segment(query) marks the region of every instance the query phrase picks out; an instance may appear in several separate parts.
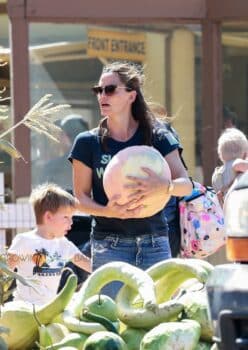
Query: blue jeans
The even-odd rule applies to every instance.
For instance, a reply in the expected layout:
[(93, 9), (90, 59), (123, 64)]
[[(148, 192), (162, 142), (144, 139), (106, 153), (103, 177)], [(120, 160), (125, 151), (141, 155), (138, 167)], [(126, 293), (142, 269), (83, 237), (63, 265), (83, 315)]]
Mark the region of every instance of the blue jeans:
[[(141, 269), (145, 270), (154, 264), (165, 259), (171, 258), (171, 253), (168, 236), (157, 234), (151, 235), (142, 235), (134, 237), (121, 237), (117, 235), (109, 235), (102, 239), (96, 239), (92, 238), (92, 265), (94, 270), (106, 263), (113, 261), (122, 261), (133, 265)], [(118, 291), (123, 284), (119, 282), (111, 282), (102, 289), (102, 293), (108, 295), (114, 299)]]

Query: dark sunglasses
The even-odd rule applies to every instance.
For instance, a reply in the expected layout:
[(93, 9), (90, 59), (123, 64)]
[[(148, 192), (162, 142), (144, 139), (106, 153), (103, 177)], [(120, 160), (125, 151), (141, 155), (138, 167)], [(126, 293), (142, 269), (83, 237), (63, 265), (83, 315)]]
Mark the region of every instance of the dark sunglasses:
[(101, 94), (102, 94), (104, 91), (105, 95), (110, 96), (114, 94), (117, 88), (122, 88), (126, 90), (127, 91), (131, 91), (132, 89), (128, 87), (124, 86), (119, 86), (115, 85), (111, 84), (113, 85), (107, 85), (103, 87), (104, 86), (94, 86), (92, 89), (92, 90), (96, 95)]

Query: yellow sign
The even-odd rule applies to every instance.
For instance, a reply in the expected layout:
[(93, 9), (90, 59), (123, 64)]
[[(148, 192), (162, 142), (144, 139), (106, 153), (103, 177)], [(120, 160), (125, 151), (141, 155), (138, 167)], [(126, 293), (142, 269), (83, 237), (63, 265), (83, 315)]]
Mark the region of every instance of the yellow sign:
[(141, 62), (145, 60), (146, 52), (146, 39), (145, 34), (132, 32), (123, 32), (109, 31), (97, 29), (88, 29), (88, 37), (87, 52), (89, 57), (100, 57), (112, 59), (132, 60)]

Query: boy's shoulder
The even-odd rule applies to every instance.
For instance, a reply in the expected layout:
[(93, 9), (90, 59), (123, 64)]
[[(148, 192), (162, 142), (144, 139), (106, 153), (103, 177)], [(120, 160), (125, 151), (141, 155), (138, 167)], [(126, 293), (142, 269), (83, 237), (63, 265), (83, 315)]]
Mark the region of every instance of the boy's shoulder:
[(28, 231), (17, 233), (15, 237), (24, 237), (28, 236), (29, 237), (34, 235), (35, 231), (36, 230), (32, 230)]
[(24, 236), (27, 236), (30, 235), (28, 236), (33, 235), (34, 237), (36, 230), (36, 229), (31, 229), (33, 230), (26, 231), (20, 234), (26, 235)]
[(19, 249), (23, 249), (24, 247), (26, 248), (32, 246), (35, 239), (35, 231), (33, 230), (31, 231), (29, 231), (21, 233), (16, 234), (16, 235), (13, 239), (9, 247), (8, 246), (8, 251)]
[(31, 231), (27, 231), (20, 233), (18, 233), (15, 237), (15, 238), (22, 239), (27, 238), (29, 239), (36, 236), (35, 234), (35, 230), (29, 230)]

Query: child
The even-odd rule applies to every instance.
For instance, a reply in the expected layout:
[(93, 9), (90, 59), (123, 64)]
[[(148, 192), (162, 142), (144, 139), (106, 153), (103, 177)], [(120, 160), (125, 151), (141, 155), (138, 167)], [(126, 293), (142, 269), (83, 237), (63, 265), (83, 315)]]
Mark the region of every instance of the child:
[(219, 157), (223, 164), (222, 166), (215, 168), (212, 178), (212, 185), (217, 194), (221, 204), (223, 204), (225, 195), (232, 184), (237, 175), (237, 168), (235, 168), (235, 162), (238, 159), (244, 160), (248, 154), (248, 141), (244, 133), (236, 128), (227, 128), (221, 135), (218, 140), (218, 153)]
[(36, 228), (31, 231), (17, 235), (14, 239), (8, 251), (8, 263), (11, 268), (17, 268), (19, 273), (24, 277), (33, 278), (36, 282), (37, 291), (34, 289), (23, 285), (17, 281), (17, 287), (14, 293), (14, 299), (27, 301), (39, 305), (49, 302), (56, 295), (61, 275), (62, 270), (66, 262), (70, 260), (79, 267), (89, 272), (91, 272), (90, 259), (81, 253), (77, 247), (64, 236), (71, 227), (72, 223), (72, 216), (76, 208), (76, 199), (70, 194), (55, 184), (47, 183), (36, 187), (31, 193), (30, 200), (34, 210), (36, 221)]

